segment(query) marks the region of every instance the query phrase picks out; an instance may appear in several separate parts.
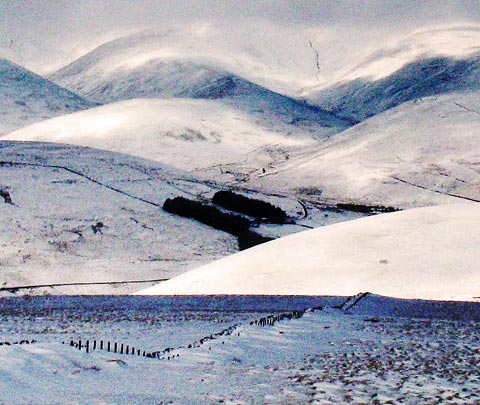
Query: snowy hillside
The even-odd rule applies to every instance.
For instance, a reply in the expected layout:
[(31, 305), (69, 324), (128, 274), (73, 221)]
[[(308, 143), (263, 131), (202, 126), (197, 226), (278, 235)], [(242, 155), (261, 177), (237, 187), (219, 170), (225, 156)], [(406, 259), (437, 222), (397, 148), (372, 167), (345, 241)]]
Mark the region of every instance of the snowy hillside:
[(480, 91), (474, 91), (427, 98), (405, 103), (356, 125), (324, 144), (315, 151), (305, 152), (304, 157), (291, 159), (283, 165), (253, 180), (254, 185), (265, 189), (287, 187), (306, 198), (318, 198), (390, 205), (399, 207), (429, 205), (441, 202), (453, 202), (462, 198), (480, 201), (480, 175), (478, 164), (480, 157), (480, 140), (478, 130), (480, 126)]
[(5, 133), (20, 127), (49, 118), (85, 109), (96, 105), (87, 101), (81, 97), (11, 62), (5, 59), (0, 58), (0, 134)]
[[(238, 240), (229, 234), (211, 229), (196, 222), (168, 214), (160, 208), (166, 198), (208, 191), (208, 187), (197, 183), (185, 175), (166, 166), (129, 156), (91, 149), (55, 144), (2, 142), (0, 157), (1, 224), (0, 229), (0, 286), (7, 287), (62, 283), (89, 283), (169, 278), (199, 265), (235, 252)], [(130, 284), (44, 289), (49, 293), (61, 292), (76, 293), (123, 293), (140, 288)]]
[[(184, 87), (184, 81), (192, 82), (209, 80), (213, 82), (225, 76), (227, 72), (276, 91), (291, 89), (315, 84), (317, 69), (316, 54), (307, 36), (292, 27), (280, 26), (262, 21), (262, 25), (250, 21), (245, 21), (241, 24), (216, 24), (207, 22), (188, 25), (182, 25), (134, 34), (108, 42), (54, 74), (52, 79), (71, 89), (75, 89), (85, 95), (100, 95), (102, 86), (116, 87), (128, 78), (138, 86), (142, 71), (147, 82), (156, 81), (156, 94), (164, 90), (167, 96), (173, 91), (177, 92)], [(180, 82), (180, 89), (172, 88), (172, 80)], [(155, 68), (160, 68), (160, 74), (155, 74)], [(158, 82), (167, 73), (167, 78)], [(107, 94), (113, 91), (107, 88)], [(176, 78), (175, 71), (179, 72)]]
[(394, 297), (449, 300), (472, 300), (480, 295), (478, 263), (480, 259), (480, 253), (477, 247), (480, 242), (480, 204), (466, 203), (415, 209), (351, 221), (319, 228), (282, 238), (234, 255), (191, 271), (154, 287), (139, 292), (140, 295), (202, 294), (309, 295), (352, 295), (365, 291)]
[[(451, 60), (460, 60), (474, 55), (480, 51), (479, 45), (480, 41), (480, 25), (475, 24), (467, 25), (450, 25), (425, 27), (413, 31), (407, 34), (390, 37), (386, 34), (385, 38), (377, 38), (373, 41), (365, 41), (359, 46), (359, 39), (350, 38), (351, 47), (357, 46), (358, 48), (353, 54), (346, 44), (342, 44), (346, 54), (338, 52), (338, 48), (334, 50), (340, 63), (328, 69), (329, 73), (316, 87), (325, 88), (337, 83), (348, 82), (363, 78), (367, 80), (378, 81), (392, 75), (406, 66), (415, 62), (435, 58), (447, 58)], [(349, 35), (342, 33), (337, 40)], [(332, 61), (334, 56), (332, 51)]]
[(38, 123), (7, 135), (3, 139), (27, 141), (44, 141), (76, 144), (125, 153), (154, 160), (187, 170), (193, 170), (212, 179), (217, 179), (223, 175), (229, 180), (247, 180), (253, 174), (261, 173), (263, 168), (276, 166), (304, 147), (316, 145), (315, 139), (322, 139), (337, 129), (324, 127), (301, 115), (297, 122), (287, 123), (278, 115), (264, 112), (249, 113), (236, 108), (225, 106), (221, 101), (177, 99), (137, 99), (108, 105)]
[(313, 103), (320, 106), (328, 111), (334, 112), (350, 120), (360, 121), (407, 101), (429, 96), (465, 90), (480, 89), (480, 52), (473, 56), (459, 59), (443, 57), (424, 59), (409, 63), (387, 77), (373, 81), (367, 77), (358, 79), (333, 86), (316, 94), (310, 94)]

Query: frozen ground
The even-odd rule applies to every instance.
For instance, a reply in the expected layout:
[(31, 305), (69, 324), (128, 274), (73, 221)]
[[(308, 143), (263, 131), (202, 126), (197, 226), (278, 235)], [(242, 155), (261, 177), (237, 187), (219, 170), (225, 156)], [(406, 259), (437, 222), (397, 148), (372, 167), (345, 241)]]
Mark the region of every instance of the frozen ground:
[[(478, 388), (480, 375), (476, 366), (480, 360), (478, 345), (480, 337), (478, 304), (395, 300), (374, 296), (366, 296), (348, 311), (331, 307), (344, 302), (345, 298), (297, 297), (202, 297), (167, 298), (105, 297), (89, 298), (75, 297), (3, 299), (0, 314), (0, 342), (36, 339), (33, 345), (0, 345), (0, 403), (80, 404), (183, 404), (200, 403), (259, 404), (335, 404), (339, 403), (372, 404), (476, 404), (480, 399)], [(174, 349), (155, 359), (96, 350), (90, 354), (60, 343), (72, 339), (109, 339), (150, 350)], [(284, 320), (264, 327), (249, 323), (266, 315), (312, 306), (324, 306), (324, 310), (305, 313), (301, 319)], [(200, 339), (227, 329), (232, 332), (200, 343)]]

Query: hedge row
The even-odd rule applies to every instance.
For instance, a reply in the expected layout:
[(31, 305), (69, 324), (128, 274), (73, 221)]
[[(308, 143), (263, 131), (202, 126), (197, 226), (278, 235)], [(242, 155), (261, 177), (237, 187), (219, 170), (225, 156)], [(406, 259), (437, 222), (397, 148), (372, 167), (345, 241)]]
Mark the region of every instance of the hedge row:
[(259, 219), (264, 219), (272, 222), (279, 223), (284, 222), (287, 217), (286, 212), (279, 208), (267, 202), (251, 198), (228, 191), (218, 191), (213, 197), (212, 202), (226, 209), (237, 212)]
[(338, 203), (336, 206), (338, 209), (355, 212), (368, 214), (385, 213), (398, 211), (396, 208), (383, 206), (372, 206), (360, 204), (344, 203)]
[(239, 250), (243, 250), (248, 249), (257, 245), (268, 242), (275, 239), (269, 237), (263, 236), (255, 232), (251, 231), (245, 231), (238, 234), (238, 240)]
[(241, 233), (249, 230), (250, 226), (250, 221), (242, 216), (225, 213), (215, 207), (181, 197), (174, 197), (176, 198), (166, 200), (163, 205), (164, 210), (184, 217), (191, 218), (219, 230), (221, 230), (237, 236)]

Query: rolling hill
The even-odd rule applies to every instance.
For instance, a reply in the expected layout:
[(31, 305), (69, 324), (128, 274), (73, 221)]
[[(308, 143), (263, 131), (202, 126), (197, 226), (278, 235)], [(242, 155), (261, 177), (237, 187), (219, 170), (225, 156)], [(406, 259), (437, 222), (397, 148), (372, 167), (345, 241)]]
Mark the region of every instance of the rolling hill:
[(422, 206), (464, 199), (480, 201), (480, 174), (478, 165), (480, 153), (480, 140), (478, 132), (480, 125), (480, 91), (472, 91), (431, 97), (405, 103), (375, 116), (343, 132), (317, 148), (304, 153), (303, 157), (295, 157), (274, 169), (261, 174), (251, 182), (259, 189), (289, 188), (294, 193), (305, 198), (393, 205), (397, 207)]
[(366, 291), (391, 297), (445, 300), (476, 300), (480, 294), (478, 279), (479, 244), (480, 204), (466, 203), (414, 209), (345, 222), (295, 234), (264, 244), (188, 272), (168, 281), (137, 293), (139, 295), (210, 295), (221, 294), (244, 295), (342, 295), (349, 296)]
[(350, 120), (359, 122), (386, 110), (397, 106), (407, 101), (419, 99), (430, 96), (462, 91), (480, 89), (480, 53), (468, 57), (458, 58), (438, 57), (418, 60), (409, 63), (387, 77), (376, 80), (372, 80), (368, 78), (361, 78), (335, 85), (316, 94), (311, 94), (314, 104)]
[(3, 137), (10, 140), (61, 142), (93, 147), (130, 154), (168, 164), (185, 170), (194, 171), (198, 175), (211, 179), (222, 179), (226, 181), (247, 181), (252, 174), (262, 172), (263, 168), (274, 167), (308, 145), (317, 145), (316, 139), (324, 139), (339, 128), (325, 127), (307, 119), (286, 123), (278, 115), (261, 112), (248, 113), (238, 108), (230, 107), (217, 100), (161, 99), (138, 99), (124, 101), (56, 118), (27, 127)]

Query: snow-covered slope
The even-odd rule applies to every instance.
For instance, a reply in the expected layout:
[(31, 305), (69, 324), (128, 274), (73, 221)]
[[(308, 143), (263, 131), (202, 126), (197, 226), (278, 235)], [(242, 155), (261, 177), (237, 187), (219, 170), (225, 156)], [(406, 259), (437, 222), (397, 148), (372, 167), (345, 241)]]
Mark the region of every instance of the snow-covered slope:
[(79, 96), (5, 59), (0, 58), (0, 134), (5, 133), (20, 127), (52, 117), (88, 108), (96, 105)]
[[(11, 203), (1, 198), (0, 253), (0, 286), (7, 287), (76, 282), (88, 283), (156, 279), (167, 278), (199, 265), (235, 252), (237, 248), (237, 241), (233, 236), (167, 213), (160, 208), (167, 197), (209, 191), (209, 187), (198, 184), (187, 176), (166, 166), (129, 156), (91, 149), (57, 144), (2, 142), (0, 150), (0, 190), (2, 195), (9, 192)], [(104, 285), (45, 290), (49, 292), (90, 293), (125, 293), (139, 287), (128, 285)]]
[[(429, 26), (411, 32), (405, 35), (397, 35), (393, 37), (384, 34), (384, 38), (376, 38), (370, 41), (359, 38), (355, 39), (349, 38), (351, 47), (360, 48), (353, 52), (346, 43), (341, 47), (346, 53), (340, 52), (338, 48), (334, 49), (330, 58), (334, 61), (335, 53), (340, 63), (336, 66), (332, 66), (328, 69), (328, 73), (316, 87), (323, 88), (328, 87), (336, 83), (348, 82), (363, 78), (374, 81), (384, 79), (416, 61), (435, 58), (447, 58), (451, 60), (459, 60), (474, 55), (480, 51), (480, 25), (476, 24), (469, 25)], [(348, 37), (345, 33), (341, 33), (341, 37)], [(360, 47), (359, 40), (363, 42)]]
[(130, 154), (166, 163), (183, 169), (207, 171), (209, 176), (214, 178), (223, 174), (227, 171), (236, 178), (243, 179), (256, 172), (261, 172), (263, 168), (276, 165), (288, 159), (298, 149), (316, 144), (314, 138), (324, 138), (334, 129), (323, 127), (305, 118), (291, 123), (285, 123), (283, 119), (277, 115), (263, 112), (247, 113), (235, 108), (226, 106), (221, 101), (205, 100), (171, 99), (140, 99), (120, 102), (56, 118), (33, 125), (7, 135), (3, 139), (27, 141), (44, 141), (68, 143), (93, 147)]
[(260, 175), (254, 182), (259, 188), (289, 188), (306, 198), (317, 198), (392, 205), (402, 207), (434, 204), (440, 202), (451, 202), (459, 198), (469, 198), (480, 201), (480, 133), (480, 91), (474, 91), (427, 98), (409, 102), (371, 118), (338, 135), (315, 151), (306, 152), (304, 157), (291, 159), (279, 168)]
[(465, 203), (415, 209), (356, 220), (328, 226), (285, 237), (234, 255), (184, 274), (154, 287), (139, 292), (139, 295), (206, 294), (327, 295), (352, 295), (366, 291), (394, 297), (432, 299), (458, 299), (471, 300), (480, 296), (479, 271), (480, 252), (477, 247), (480, 242), (480, 203)]
[(334, 112), (350, 120), (360, 121), (407, 101), (429, 96), (465, 90), (480, 89), (480, 52), (472, 56), (463, 58), (455, 58), (439, 57), (419, 60), (405, 65), (399, 70), (386, 77), (376, 80), (372, 80), (368, 77), (342, 83), (323, 90), (316, 94), (310, 94), (313, 103), (320, 106), (328, 111)]

